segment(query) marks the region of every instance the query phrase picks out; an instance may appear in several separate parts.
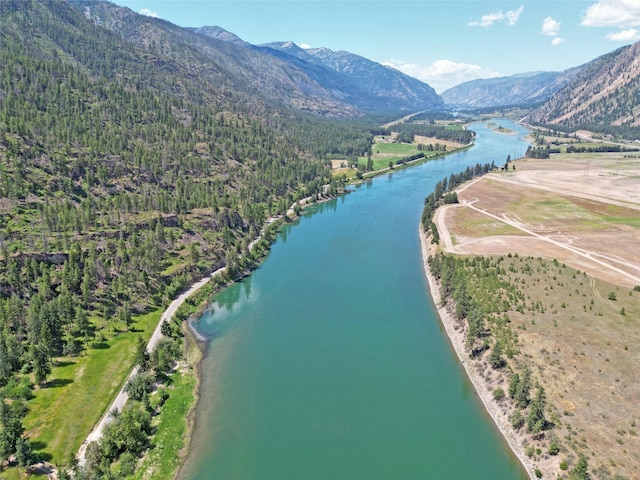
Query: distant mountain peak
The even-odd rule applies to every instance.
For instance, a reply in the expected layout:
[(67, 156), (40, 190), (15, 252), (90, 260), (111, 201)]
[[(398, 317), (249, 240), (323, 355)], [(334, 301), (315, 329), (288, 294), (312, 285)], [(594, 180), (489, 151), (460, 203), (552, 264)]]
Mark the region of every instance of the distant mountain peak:
[(391, 67), (385, 66), (359, 55), (343, 50), (335, 51), (326, 47), (317, 47), (304, 49), (290, 42), (275, 42), (262, 45), (260, 47), (284, 53), (303, 61), (315, 75), (320, 75), (319, 66), (326, 68), (333, 72), (329, 74), (335, 82), (343, 84), (342, 89), (355, 104), (366, 110), (391, 111), (389, 110), (410, 111), (441, 109), (445, 104), (432, 87)]
[(247, 45), (249, 44), (234, 34), (218, 26), (201, 26), (203, 27), (191, 28), (187, 28), (187, 29), (199, 34), (222, 41), (229, 43), (243, 45)]

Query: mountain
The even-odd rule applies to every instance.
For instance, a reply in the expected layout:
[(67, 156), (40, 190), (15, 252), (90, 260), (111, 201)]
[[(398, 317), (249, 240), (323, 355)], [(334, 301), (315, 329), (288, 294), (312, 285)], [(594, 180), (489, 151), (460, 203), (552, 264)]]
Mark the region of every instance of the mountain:
[(326, 116), (354, 117), (362, 114), (356, 107), (350, 105), (291, 63), (274, 58), (244, 42), (236, 36), (217, 27), (204, 27), (197, 29), (182, 28), (161, 19), (140, 15), (125, 7), (120, 7), (108, 2), (91, 0), (70, 0), (71, 4), (98, 26), (108, 29), (148, 55), (160, 58), (167, 63), (167, 68), (176, 68), (209, 83), (208, 87), (215, 86), (218, 94), (240, 103), (258, 105), (277, 105)]
[(534, 72), (498, 78), (472, 80), (453, 87), (443, 92), (441, 96), (447, 105), (466, 108), (500, 107), (509, 106), (529, 106), (539, 104), (549, 99), (579, 73), (580, 67), (560, 72)]
[(216, 26), (202, 26), (204, 27), (192, 28), (187, 27), (186, 29), (202, 35), (219, 40), (229, 43), (232, 43), (245, 46), (249, 44), (244, 41), (234, 34), (220, 27)]
[[(366, 111), (405, 111), (440, 110), (444, 108), (444, 102), (429, 85), (392, 68), (346, 51), (335, 51), (325, 48), (302, 49), (293, 42), (276, 42), (260, 45), (264, 50), (281, 59), (296, 58), (295, 64), (308, 73), (322, 85), (325, 78), (329, 80), (329, 85), (334, 87), (337, 80), (340, 85), (340, 98)], [(328, 68), (325, 74), (318, 70), (318, 66)]]
[(582, 66), (577, 75), (548, 101), (525, 118), (531, 124), (559, 127), (568, 130), (583, 129), (606, 133), (618, 133), (631, 138), (640, 138), (640, 42), (626, 46), (604, 55)]
[[(172, 60), (199, 75), (229, 86), (235, 96), (249, 97), (263, 103), (274, 103), (319, 115), (350, 117), (376, 111), (416, 111), (428, 109), (442, 109), (444, 104), (431, 87), (400, 72), (358, 56), (344, 52), (322, 57), (304, 55), (304, 51), (290, 42), (265, 46), (253, 46), (233, 34), (219, 27), (182, 28), (160, 19), (139, 15), (127, 8), (93, 0), (70, 0), (74, 6), (90, 17), (95, 23), (116, 33), (137, 47)], [(347, 69), (340, 69), (331, 59), (332, 55), (347, 59)]]

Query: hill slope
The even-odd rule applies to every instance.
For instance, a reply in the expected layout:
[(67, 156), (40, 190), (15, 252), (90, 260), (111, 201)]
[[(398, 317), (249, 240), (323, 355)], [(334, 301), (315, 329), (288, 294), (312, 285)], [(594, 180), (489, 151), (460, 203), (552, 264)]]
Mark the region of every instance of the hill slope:
[(539, 104), (550, 99), (552, 95), (569, 82), (578, 73), (579, 67), (562, 72), (537, 72), (497, 78), (472, 80), (453, 87), (443, 92), (441, 96), (447, 105), (469, 108), (507, 106), (526, 106)]
[(602, 56), (583, 66), (575, 78), (553, 96), (550, 100), (530, 114), (526, 120), (533, 124), (559, 127), (563, 129), (574, 130), (583, 129), (606, 133), (618, 133), (631, 138), (640, 138), (640, 42)]
[(347, 104), (291, 63), (273, 58), (243, 42), (236, 36), (216, 27), (204, 27), (197, 30), (182, 28), (166, 21), (137, 14), (126, 7), (120, 7), (110, 3), (87, 0), (72, 0), (72, 4), (96, 24), (112, 31), (149, 55), (160, 57), (182, 67), (192, 75), (207, 81), (235, 103), (254, 104), (273, 104), (328, 116), (352, 117), (361, 114), (352, 106)]
[[(251, 254), (247, 247), (258, 235), (269, 216), (283, 214), (296, 198), (321, 194), (326, 183), (337, 189), (324, 160), (330, 154), (361, 156), (371, 146), (367, 126), (304, 114), (294, 109), (295, 103), (329, 114), (358, 113), (355, 108), (340, 102), (287, 62), (262, 72), (264, 87), (243, 77), (260, 73), (266, 56), (271, 64), (279, 64), (271, 57), (181, 29), (161, 20), (145, 18), (125, 9), (98, 2), (68, 2), (57, 0), (3, 0), (0, 9), (0, 386), (23, 384), (32, 411), (23, 422), (27, 436), (20, 439), (23, 454), (31, 438), (44, 458), (70, 459), (90, 429), (108, 407), (109, 389), (125, 380), (108, 368), (116, 364), (124, 372), (133, 362), (133, 350), (110, 348), (138, 335), (130, 330), (143, 312), (155, 311), (191, 282), (223, 264), (231, 269), (230, 279), (260, 257), (264, 244)], [(98, 373), (60, 378), (81, 363), (91, 362), (104, 347), (110, 360), (99, 360)], [(16, 453), (16, 438), (3, 442), (3, 460)], [(90, 390), (92, 399), (81, 404), (73, 400)], [(56, 388), (33, 388), (33, 383), (43, 385), (59, 379)], [(18, 436), (27, 409), (20, 409)], [(68, 367), (62, 375), (56, 365)], [(0, 392), (3, 406), (7, 391)]]
[(324, 76), (318, 74), (320, 65), (326, 68), (324, 75), (332, 82), (337, 78), (343, 86), (339, 88), (341, 98), (363, 110), (372, 111), (405, 111), (440, 110), (444, 108), (444, 102), (429, 85), (394, 69), (346, 51), (335, 51), (325, 48), (302, 49), (292, 42), (275, 42), (260, 46), (267, 51), (285, 53), (285, 57), (274, 54), (279, 58), (286, 59), (292, 57), (303, 62), (295, 62), (302, 69), (311, 73), (320, 84), (324, 84)]
[(110, 30), (147, 52), (169, 58), (200, 76), (205, 75), (230, 89), (237, 99), (244, 97), (249, 102), (277, 103), (284, 106), (327, 116), (355, 116), (364, 111), (417, 111), (427, 109), (441, 109), (444, 104), (431, 87), (402, 73), (353, 54), (317, 50), (313, 56), (300, 54), (289, 49), (291, 42), (261, 46), (250, 45), (231, 33), (219, 27), (182, 28), (160, 19), (138, 15), (129, 9), (108, 3), (85, 0), (71, 0), (73, 4), (97, 24)]

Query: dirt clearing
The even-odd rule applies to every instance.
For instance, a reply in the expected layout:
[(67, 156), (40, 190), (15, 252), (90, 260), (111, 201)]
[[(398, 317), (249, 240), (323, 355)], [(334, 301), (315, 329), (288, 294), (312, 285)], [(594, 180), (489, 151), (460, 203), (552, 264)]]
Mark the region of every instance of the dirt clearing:
[(463, 187), (458, 194), (460, 204), (451, 206), (435, 218), (442, 238), (450, 231), (450, 239), (443, 239), (447, 253), (470, 254), (514, 253), (558, 259), (577, 269), (585, 270), (595, 277), (629, 287), (640, 285), (640, 158), (625, 158), (623, 154), (587, 154), (557, 156), (550, 160), (523, 160), (515, 163), (516, 170), (490, 174)]

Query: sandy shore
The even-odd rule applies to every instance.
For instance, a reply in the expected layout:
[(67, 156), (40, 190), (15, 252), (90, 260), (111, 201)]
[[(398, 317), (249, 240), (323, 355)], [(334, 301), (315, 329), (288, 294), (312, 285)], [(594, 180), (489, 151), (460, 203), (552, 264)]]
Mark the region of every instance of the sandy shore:
[[(480, 370), (479, 362), (471, 362), (465, 347), (465, 329), (460, 327), (459, 323), (442, 303), (439, 286), (436, 280), (432, 275), (428, 267), (428, 259), (430, 252), (430, 244), (423, 230), (420, 225), (419, 232), (421, 242), (424, 270), (429, 283), (430, 293), (437, 309), (440, 320), (459, 359), (485, 408), (492, 418), (513, 452), (521, 462), (529, 476), (532, 480), (536, 478), (534, 473), (536, 467), (530, 459), (525, 455), (526, 437), (514, 431), (509, 420), (510, 410), (496, 402), (493, 398), (493, 391), (499, 384), (495, 381), (487, 381)], [(503, 390), (507, 388), (507, 384), (502, 384)]]

